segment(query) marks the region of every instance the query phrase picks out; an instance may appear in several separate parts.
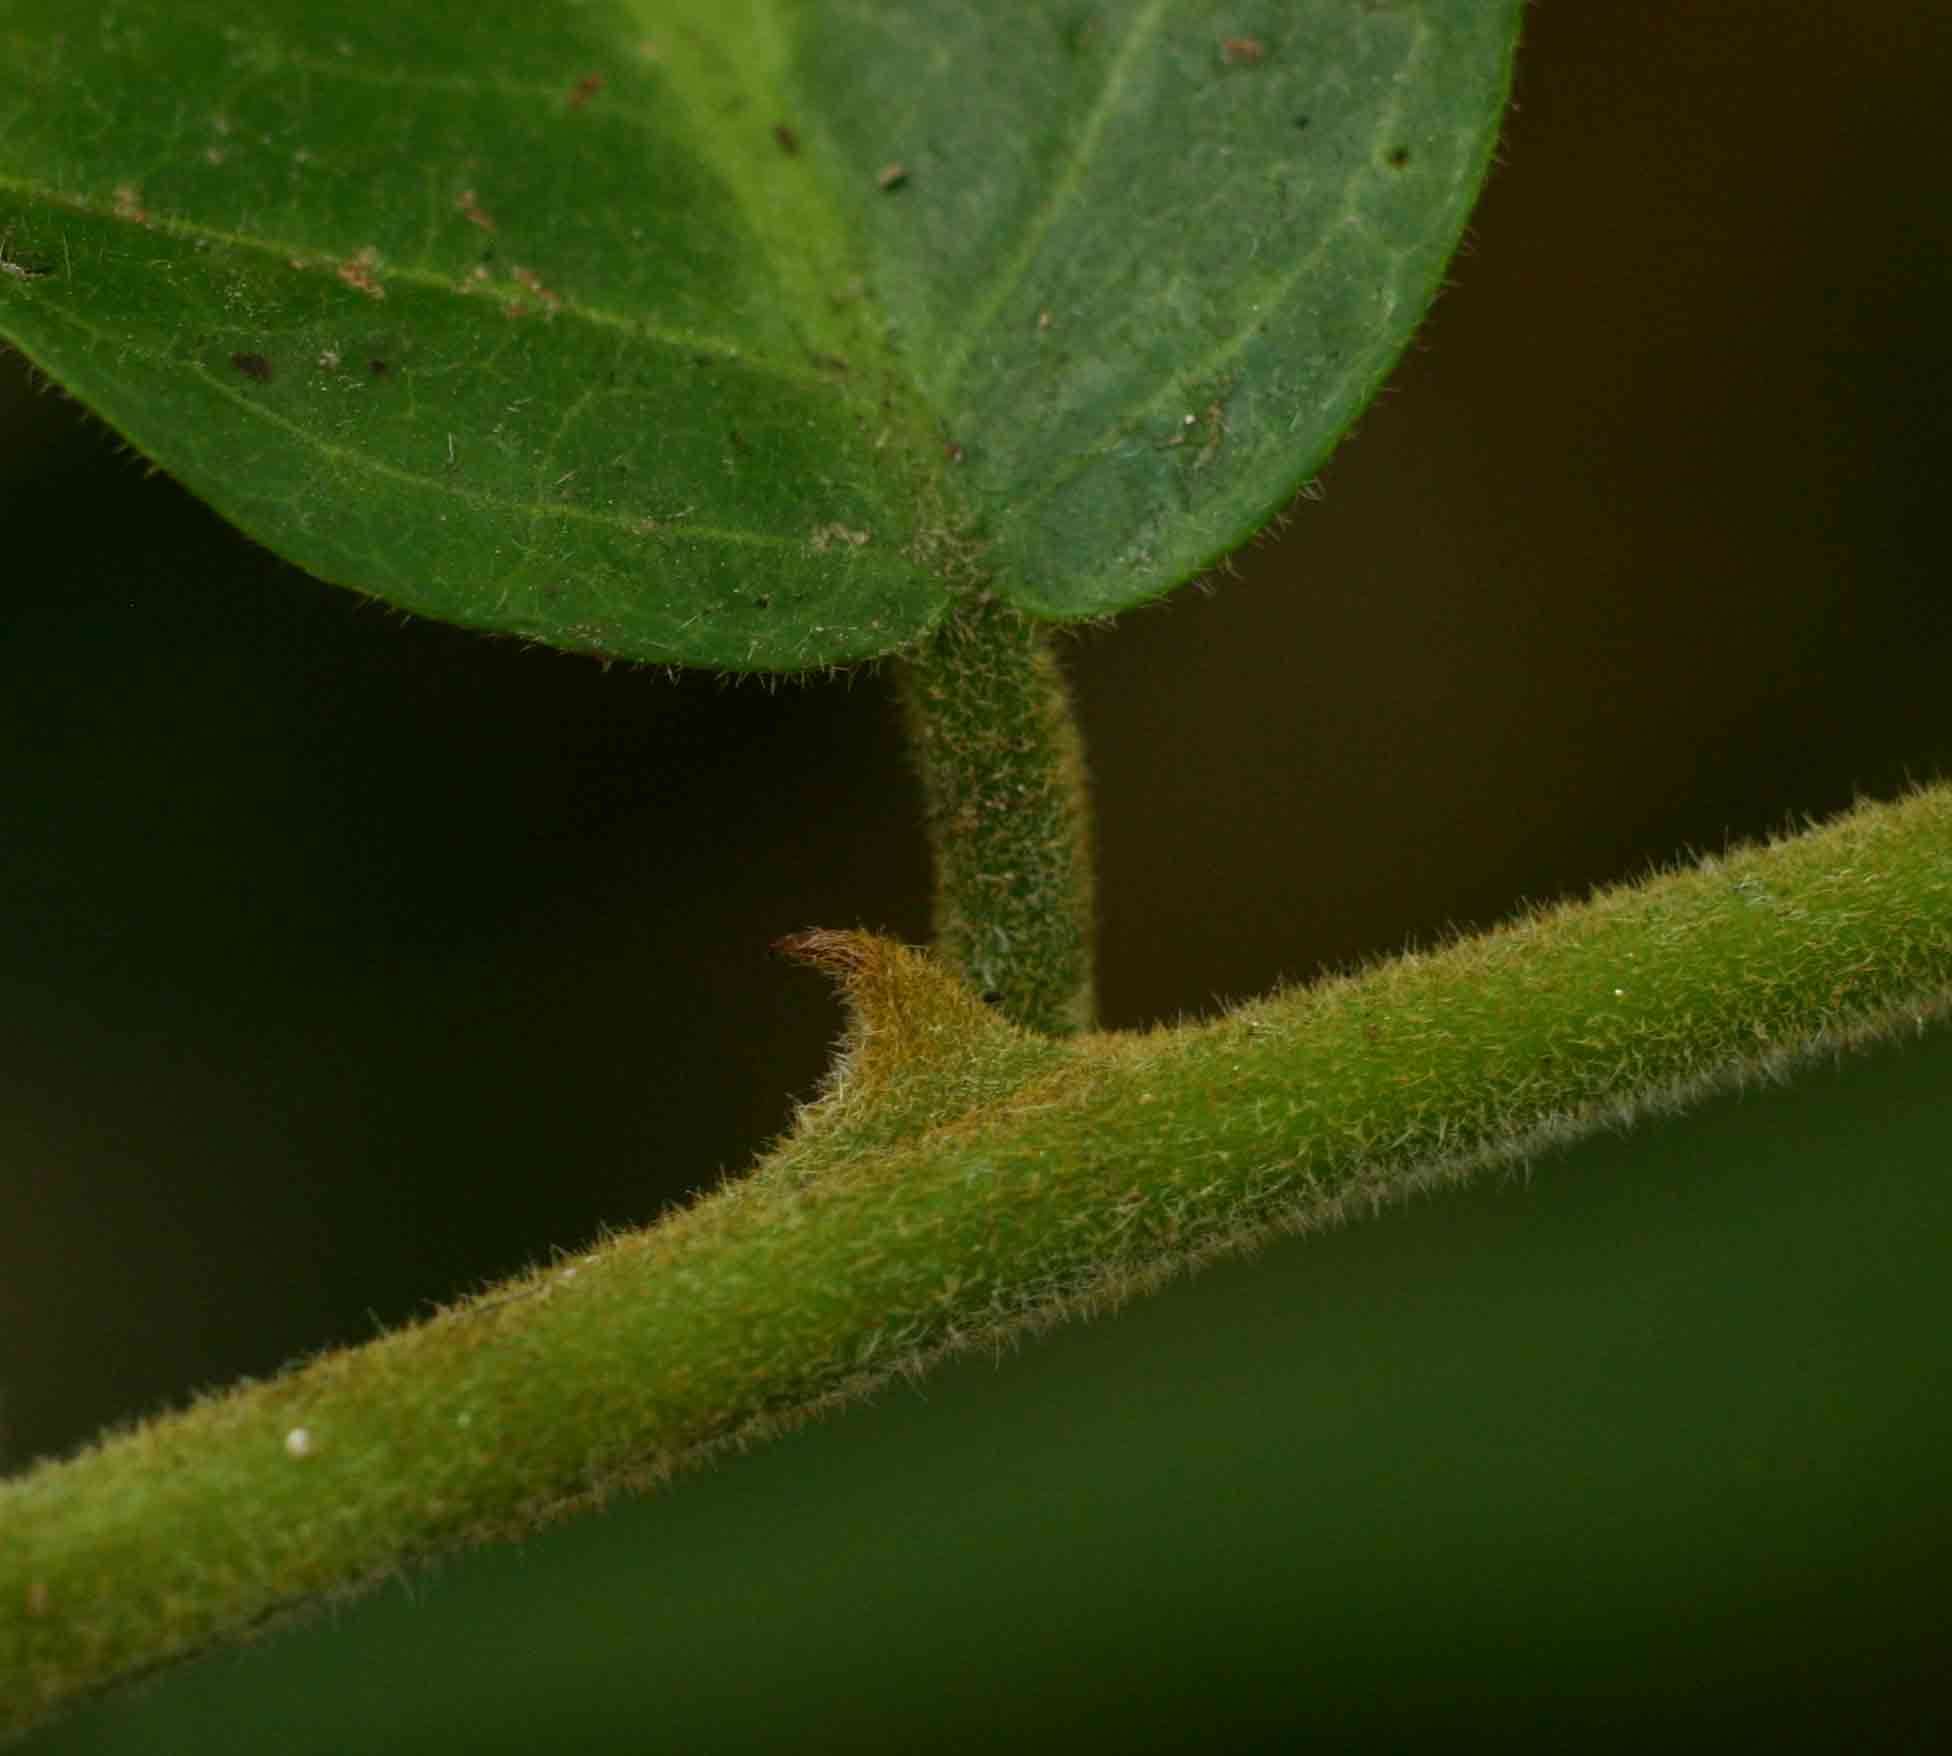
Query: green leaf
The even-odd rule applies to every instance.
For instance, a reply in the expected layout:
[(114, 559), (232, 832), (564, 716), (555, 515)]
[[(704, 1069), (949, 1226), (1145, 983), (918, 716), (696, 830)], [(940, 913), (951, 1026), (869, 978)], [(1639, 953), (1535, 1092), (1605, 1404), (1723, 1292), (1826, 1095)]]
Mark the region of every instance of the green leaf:
[(1255, 9), (1195, 1), (655, 0), (434, 7), (143, 0), (79, 13), (65, 0), (9, 0), (0, 27), (9, 80), (0, 95), (0, 333), (246, 531), (317, 574), (425, 614), (605, 655), (741, 669), (796, 669), (894, 650), (924, 634), (958, 593), (984, 586), (1044, 618), (1095, 617), (1167, 591), (1251, 535), (1314, 469), (1384, 375), (1434, 291), (1489, 156), (1518, 10), (1516, 0), (1312, 0)]

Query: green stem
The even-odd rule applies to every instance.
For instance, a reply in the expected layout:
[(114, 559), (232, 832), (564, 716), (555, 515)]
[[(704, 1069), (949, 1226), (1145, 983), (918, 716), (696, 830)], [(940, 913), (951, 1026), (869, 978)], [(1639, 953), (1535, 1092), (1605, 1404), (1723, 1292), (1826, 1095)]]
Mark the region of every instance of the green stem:
[(806, 934), (792, 946), (842, 978), (854, 1018), (830, 1091), (756, 1170), (681, 1211), (402, 1330), (108, 1436), (80, 1454), (0, 1483), (0, 1740), (109, 1684), (252, 1632), (280, 1613), (372, 1583), (441, 1550), (507, 1537), (779, 1431), (959, 1349), (1004, 1349), (1056, 1318), (1097, 1313), (1225, 1250), (1369, 1211), (1385, 1200), (1875, 1038), (1914, 1034), (1952, 1009), (1952, 787), (1939, 786), (1767, 848), (1748, 849), (1186, 1027), (1051, 1041), (999, 1019), (930, 955), (857, 934)]
[(1047, 1035), (1069, 1035), (1094, 1024), (1093, 891), (1087, 783), (1081, 741), (1067, 690), (1044, 628), (985, 594), (962, 607), (901, 666), (901, 695), (924, 791), (925, 818), (934, 860), (936, 945), (942, 956), (1002, 1018)]

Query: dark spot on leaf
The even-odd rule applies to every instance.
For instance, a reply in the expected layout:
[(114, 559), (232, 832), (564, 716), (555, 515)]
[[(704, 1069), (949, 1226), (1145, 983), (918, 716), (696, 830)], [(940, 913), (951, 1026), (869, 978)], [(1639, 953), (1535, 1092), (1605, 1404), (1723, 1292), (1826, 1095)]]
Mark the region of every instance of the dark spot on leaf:
[(798, 154), (800, 142), (797, 132), (784, 122), (773, 125), (773, 136), (781, 150), (790, 156)]
[(959, 463), (963, 461), (966, 455), (964, 448), (960, 443), (950, 441), (945, 444), (944, 451), (945, 458), (952, 463)]
[(376, 379), (386, 377), (392, 370), (390, 363), (383, 359), (375, 357), (369, 360), (368, 365), (369, 374)]
[(1398, 145), (1390, 150), (1387, 156), (1387, 162), (1392, 168), (1401, 169), (1409, 163), (1411, 155), (1409, 147), (1402, 145)]
[(231, 363), (248, 379), (261, 384), (270, 382), (273, 374), (271, 362), (262, 353), (240, 352), (231, 356)]
[(603, 88), (605, 81), (603, 74), (594, 72), (582, 76), (572, 87), (567, 100), (569, 109), (578, 110), (585, 106), (591, 97)]
[(734, 449), (744, 453), (750, 450), (749, 442), (737, 428), (729, 431), (729, 440)]
[(1305, 115), (1301, 115), (1296, 117), (1294, 125), (1298, 130), (1307, 128), (1310, 124), (1311, 117)]
[(813, 364), (820, 369), (845, 375), (850, 369), (847, 360), (836, 355), (816, 353), (810, 356)]
[(759, 609), (764, 610), (771, 608), (772, 600), (770, 594), (762, 593), (755, 597), (755, 606)]
[(1093, 47), (1100, 32), (1100, 21), (1094, 15), (1067, 28), (1063, 34), (1063, 45), (1071, 55), (1079, 55)]
[(1222, 58), (1227, 65), (1257, 65), (1265, 58), (1266, 51), (1264, 43), (1258, 38), (1246, 36), (1222, 38), (1221, 48)]
[(878, 188), (885, 192), (895, 191), (906, 184), (909, 174), (907, 167), (899, 162), (889, 162), (877, 173), (876, 180)]
[(1000, 1006), (1003, 1002), (1004, 997), (1001, 992), (994, 990), (985, 990), (980, 997), (983, 1003), (990, 1006)]

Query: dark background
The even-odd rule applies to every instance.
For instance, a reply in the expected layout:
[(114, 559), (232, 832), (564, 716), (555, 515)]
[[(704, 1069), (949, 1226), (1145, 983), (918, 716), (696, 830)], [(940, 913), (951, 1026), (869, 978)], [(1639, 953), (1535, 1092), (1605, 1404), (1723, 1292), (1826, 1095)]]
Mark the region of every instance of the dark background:
[[(399, 617), (291, 572), (220, 524), (9, 358), (0, 361), (0, 892), (0, 1469), (72, 1447), (100, 1426), (387, 1323), (736, 1172), (815, 1084), (839, 1015), (819, 979), (769, 956), (776, 935), (817, 923), (927, 937), (926, 855), (885, 678), (777, 689), (598, 667)], [(1098, 783), (1104, 1014), (1118, 1028), (1193, 1012), (1514, 909), (1952, 770), (1945, 487), (1952, 468), (1952, 243), (1942, 123), (1952, 76), (1952, 16), (1913, 4), (1552, 4), (1533, 11), (1503, 157), (1447, 292), (1394, 381), (1283, 532), (1239, 556), (1234, 574), (1067, 645)], [(1910, 1537), (1943, 1558), (1943, 1523)]]

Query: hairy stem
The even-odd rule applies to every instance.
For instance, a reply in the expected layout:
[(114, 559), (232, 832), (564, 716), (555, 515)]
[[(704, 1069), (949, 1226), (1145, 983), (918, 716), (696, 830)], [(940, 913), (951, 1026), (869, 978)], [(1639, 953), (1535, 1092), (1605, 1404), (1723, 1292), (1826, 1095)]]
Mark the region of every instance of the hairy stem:
[(986, 595), (959, 608), (901, 667), (901, 696), (922, 781), (935, 874), (935, 931), (938, 953), (1002, 1019), (1056, 1037), (1090, 1028), (1094, 1021), (1093, 894), (1088, 794), (1081, 738), (1047, 630)]
[(153, 1420), (0, 1484), (0, 1737), (104, 1685), (255, 1631), (280, 1612), (381, 1579), (438, 1550), (509, 1536), (813, 1416), (956, 1349), (1001, 1347), (1055, 1318), (1101, 1311), (1216, 1253), (1372, 1209), (1383, 1201), (1878, 1035), (1920, 1031), (1952, 1007), (1952, 787), (1939, 786), (1770, 847), (1746, 850), (1183, 1028), (1052, 1041), (1001, 1020), (931, 956), (859, 934), (806, 934), (792, 946), (842, 979), (852, 1011), (851, 1037), (827, 1093), (755, 1172), (645, 1230), (607, 1240), (413, 1326)]

